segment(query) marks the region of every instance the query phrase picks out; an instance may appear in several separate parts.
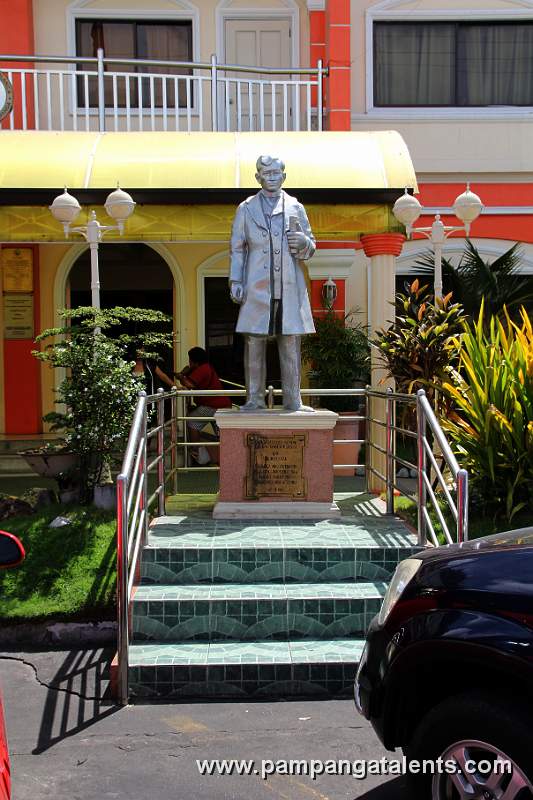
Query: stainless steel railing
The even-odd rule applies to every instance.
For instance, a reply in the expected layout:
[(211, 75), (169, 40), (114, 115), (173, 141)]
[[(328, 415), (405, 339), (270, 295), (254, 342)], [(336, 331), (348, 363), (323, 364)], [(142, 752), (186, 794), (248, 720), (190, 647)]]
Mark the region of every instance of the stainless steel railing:
[[(365, 464), (335, 464), (334, 469), (347, 468), (365, 475), (367, 488), (371, 474), (376, 476), (385, 484), (387, 513), (394, 514), (395, 491), (411, 499), (418, 506), (418, 535), (420, 544), (426, 545), (428, 537), (435, 546), (440, 544), (428, 507), (428, 500), (441, 526), (446, 542), (451, 543), (455, 540), (437, 497), (435, 483), (439, 486), (456, 528), (455, 541), (465, 541), (468, 535), (468, 476), (466, 470), (460, 469), (423, 389), (415, 396), (392, 391), (382, 392), (367, 387), (360, 389), (302, 389), (303, 397), (358, 397), (365, 400), (366, 412), (344, 415), (343, 421), (365, 422), (365, 435), (351, 439), (335, 439), (334, 443), (365, 445)], [(155, 505), (153, 516), (165, 515), (165, 493), (176, 494), (178, 489), (178, 474), (185, 471), (217, 471), (219, 466), (187, 466), (187, 454), (191, 447), (201, 444), (188, 438), (186, 402), (190, 399), (211, 396), (245, 397), (246, 391), (242, 389), (160, 391), (154, 396), (140, 392), (120, 474), (117, 479), (117, 559), (118, 651), (118, 688), (120, 701), (125, 704), (128, 700), (129, 605), (134, 585), (140, 578), (139, 556), (147, 535), (151, 509)], [(416, 462), (398, 455), (396, 446), (398, 435), (416, 442)], [(397, 480), (397, 465), (417, 472), (412, 492)], [(409, 408), (415, 430), (398, 424), (398, 406)], [(275, 399), (282, 396), (282, 391), (269, 386), (266, 393), (267, 408), (273, 408)], [(376, 453), (385, 462), (384, 473), (375, 466)], [(207, 423), (214, 420), (214, 415), (198, 418)], [(384, 413), (378, 416), (377, 404), (384, 406)], [(220, 443), (213, 441), (208, 445), (218, 447)], [(439, 466), (437, 458), (442, 458), (443, 466)], [(156, 481), (150, 495), (150, 483)]]
[[(438, 546), (442, 543), (434, 526), (428, 506), (432, 508), (441, 528), (446, 543), (461, 542), (468, 540), (468, 472), (460, 468), (424, 390), (419, 390), (416, 396), (394, 392), (391, 388), (384, 393), (367, 388), (367, 451), (381, 453), (386, 460), (385, 474), (372, 467), (372, 459), (367, 459), (366, 469), (368, 474), (373, 473), (385, 483), (387, 513), (394, 514), (394, 498), (395, 492), (408, 498), (417, 505), (417, 527), (419, 543), (425, 545), (429, 539), (433, 545)], [(398, 435), (416, 442), (416, 461), (410, 461), (397, 454), (396, 440)], [(405, 484), (399, 484), (397, 476), (397, 465), (416, 474), (416, 489), (412, 492), (406, 491)], [(398, 405), (411, 410), (416, 431), (397, 424)], [(385, 405), (385, 419), (372, 417), (372, 398)], [(453, 526), (446, 518), (436, 493), (437, 485), (441, 489), (443, 499), (455, 526), (455, 536), (452, 535)], [(372, 427), (384, 430), (385, 446), (374, 440), (371, 435)]]
[(273, 68), (219, 64), (214, 54), (209, 62), (190, 62), (104, 57), (103, 49), (99, 49), (96, 57), (17, 55), (0, 55), (1, 68), (13, 87), (14, 107), (8, 119), (9, 129), (68, 131), (232, 131), (281, 131), (322, 130), (323, 106), (323, 80), (328, 71), (319, 59), (316, 68)]
[[(429, 476), (433, 473), (441, 488), (456, 526), (456, 542), (462, 542), (468, 540), (468, 472), (460, 467), (430, 404), (423, 389), (417, 392), (417, 418), (418, 426), (417, 435), (418, 457), (418, 530), (421, 541), (425, 543), (428, 531), (433, 544), (439, 545), (438, 539), (427, 506), (428, 495), (434, 509), (447, 542), (451, 544), (455, 541), (436, 497), (434, 488)], [(437, 462), (439, 450), (443, 463), (448, 470), (452, 480), (451, 488), (442, 469)], [(428, 428), (433, 436), (433, 447), (428, 438)], [(456, 498), (451, 495), (455, 490)], [(427, 469), (429, 463), (432, 469)]]
[[(181, 463), (172, 469), (172, 474), (167, 477), (176, 479), (177, 473), (191, 470), (204, 471), (218, 471), (218, 466), (211, 466), (187, 465), (187, 454), (190, 449), (206, 444), (210, 447), (219, 447), (219, 441), (198, 442), (190, 440), (186, 424), (187, 414), (183, 404), (176, 417), (176, 422), (182, 426), (182, 438), (178, 441), (174, 441), (172, 446), (177, 452), (182, 451), (182, 457), (174, 460)], [(222, 395), (232, 397), (246, 397), (245, 387), (239, 390), (177, 390), (173, 393), (179, 403), (183, 403), (191, 399), (212, 395), (218, 396)], [(365, 399), (365, 388), (359, 389), (301, 389), (302, 397), (351, 397)], [(268, 386), (266, 393), (266, 404), (269, 409), (274, 408), (275, 400), (282, 398), (282, 390)], [(354, 469), (364, 475), (364, 465), (345, 461), (333, 464), (334, 471)], [(350, 438), (334, 439), (334, 444), (343, 445), (362, 445), (366, 442), (364, 436), (359, 438)], [(359, 422), (366, 422), (366, 416), (361, 414), (353, 414), (345, 413), (342, 417), (341, 423)], [(202, 421), (215, 423), (214, 410), (212, 416), (201, 417)]]

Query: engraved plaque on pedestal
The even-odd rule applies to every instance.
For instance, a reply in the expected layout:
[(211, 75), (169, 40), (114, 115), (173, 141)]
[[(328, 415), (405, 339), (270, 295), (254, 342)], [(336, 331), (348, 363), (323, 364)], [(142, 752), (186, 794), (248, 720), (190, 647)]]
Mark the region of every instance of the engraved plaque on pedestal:
[(307, 483), (303, 473), (303, 459), (304, 449), (307, 443), (307, 434), (273, 435), (253, 433), (248, 433), (246, 437), (248, 452), (248, 473), (245, 479), (245, 497), (250, 500), (265, 497), (281, 497), (298, 500), (307, 498)]

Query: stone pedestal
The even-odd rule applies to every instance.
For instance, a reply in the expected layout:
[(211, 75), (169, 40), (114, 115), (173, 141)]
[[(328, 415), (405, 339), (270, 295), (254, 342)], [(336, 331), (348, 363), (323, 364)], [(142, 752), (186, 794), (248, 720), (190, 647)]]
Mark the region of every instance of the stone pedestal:
[(278, 518), (326, 519), (340, 516), (340, 511), (333, 499), (333, 432), (338, 415), (330, 411), (302, 412), (288, 412), (281, 410), (269, 410), (253, 413), (225, 409), (216, 412), (215, 418), (220, 430), (220, 483), (219, 498), (213, 512), (215, 518), (269, 519)]

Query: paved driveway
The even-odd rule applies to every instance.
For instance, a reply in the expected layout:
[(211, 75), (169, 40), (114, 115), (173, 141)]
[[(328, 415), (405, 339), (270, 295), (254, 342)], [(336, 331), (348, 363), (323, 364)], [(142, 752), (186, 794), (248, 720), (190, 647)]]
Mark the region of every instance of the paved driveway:
[(363, 779), (345, 775), (323, 774), (314, 780), (303, 775), (272, 774), (264, 781), (259, 774), (200, 776), (197, 763), (201, 759), (253, 759), (252, 769), (271, 769), (270, 763), (285, 760), (374, 760), (391, 756), (382, 748), (369, 725), (356, 714), (351, 701), (300, 701), (253, 703), (225, 703), (221, 702), (143, 705), (121, 708), (104, 699), (109, 652), (93, 649), (89, 650), (0, 654), (0, 665), (12, 759), (14, 800), (46, 799), (71, 800), (231, 800), (408, 800), (404, 779), (371, 775)]

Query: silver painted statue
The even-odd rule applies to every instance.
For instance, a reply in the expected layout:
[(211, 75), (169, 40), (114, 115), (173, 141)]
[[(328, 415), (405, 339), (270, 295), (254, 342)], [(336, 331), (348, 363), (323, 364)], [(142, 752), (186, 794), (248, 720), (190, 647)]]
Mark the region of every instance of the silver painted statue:
[(301, 364), (300, 349), (300, 336), (315, 332), (304, 274), (298, 261), (309, 259), (315, 251), (315, 242), (304, 207), (281, 188), (286, 177), (284, 164), (281, 159), (269, 156), (260, 156), (256, 164), (257, 172), (255, 177), (262, 188), (257, 194), (248, 198), (239, 205), (234, 219), (231, 240), (231, 260), (229, 280), (231, 299), (241, 306), (236, 331), (245, 335), (245, 375), (247, 391), (247, 401), (241, 411), (257, 411), (265, 408), (266, 348), (268, 337), (275, 337), (278, 345), (284, 406), (289, 411), (314, 411), (311, 407), (302, 404), (300, 389)]

